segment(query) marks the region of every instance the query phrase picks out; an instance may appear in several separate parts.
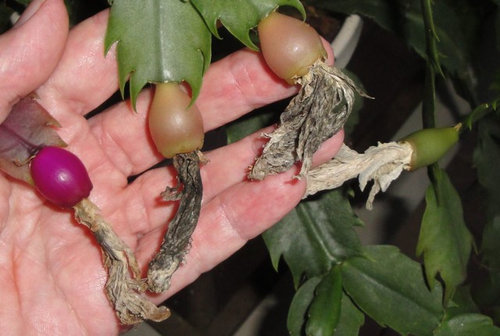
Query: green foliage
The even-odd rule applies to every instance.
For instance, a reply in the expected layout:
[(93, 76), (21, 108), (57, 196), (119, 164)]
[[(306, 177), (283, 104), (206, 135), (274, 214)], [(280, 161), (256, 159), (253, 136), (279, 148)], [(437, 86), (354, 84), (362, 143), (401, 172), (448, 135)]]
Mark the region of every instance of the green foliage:
[(357, 336), (359, 332), (360, 327), (364, 324), (364, 315), (353, 303), (349, 296), (345, 292), (342, 298), (341, 307), (341, 312), (339, 321), (335, 329), (333, 336)]
[(465, 285), (457, 288), (457, 290), (454, 295), (453, 300), (449, 302), (446, 311), (446, 320), (459, 315), (470, 313), (479, 313), (480, 311), (471, 294), (470, 286)]
[(292, 272), (295, 284), (299, 284), (304, 274), (308, 277), (320, 276), (328, 272), (333, 264), (339, 263), (348, 258), (362, 254), (361, 244), (353, 227), (361, 223), (353, 213), (349, 203), (342, 195), (341, 191), (333, 191), (323, 195), (319, 199), (302, 202), (280, 222), (263, 234), (264, 239), (269, 250), (273, 264), (276, 268), (282, 255)]
[(485, 190), (487, 194), (487, 202), (486, 206), (488, 218), (493, 219), (500, 214), (500, 209), (497, 204), (500, 204), (500, 194), (498, 191), (500, 187), (500, 176), (497, 169), (500, 164), (500, 116), (491, 113), (489, 116), (481, 120), (478, 124), (478, 142), (474, 154), (474, 162), (477, 168), (479, 182)]
[(344, 288), (356, 304), (361, 309), (381, 325), (387, 325), (402, 334), (425, 335), (432, 335), (432, 330), (437, 327), (443, 315), (442, 298), (442, 291), (439, 284), (429, 290), (422, 272), (421, 265), (399, 252), (398, 248), (391, 246), (372, 246), (365, 249), (366, 257), (358, 257), (350, 259), (343, 265), (342, 272), (344, 283)]
[[(429, 170), (432, 184), (426, 194), (427, 207), (424, 214), (416, 253), (423, 256), (425, 267), (399, 252), (395, 247), (383, 246), (362, 247), (354, 228), (362, 223), (354, 214), (346, 197), (339, 191), (326, 193), (314, 199), (303, 202), (284, 219), (263, 235), (276, 269), (282, 257), (291, 270), (297, 290), (291, 305), (287, 324), (292, 335), (357, 335), (364, 320), (364, 312), (381, 325), (390, 327), (403, 334), (422, 335), (497, 335), (498, 331), (488, 317), (479, 314), (467, 288), (460, 285), (465, 279), (472, 238), (464, 222), (460, 198), (446, 174), (436, 166)], [(305, 16), (303, 7), (299, 0), (160, 0), (114, 0), (106, 40), (106, 50), (117, 42), (121, 94), (130, 79), (130, 96), (134, 105), (139, 92), (148, 82), (185, 81), (191, 85), (194, 100), (200, 89), (202, 77), (210, 61), (211, 33), (219, 38), (218, 21), (247, 47), (257, 49), (251, 32), (260, 19), (279, 6), (291, 6)], [(497, 31), (494, 44), (500, 51), (500, 15), (498, 0), (446, 0), (440, 1), (394, 0), (307, 0), (308, 3), (335, 13), (358, 13), (372, 19), (381, 26), (400, 37), (429, 63), (425, 99), (426, 121), (434, 121), (435, 73), (450, 77), (458, 81), (466, 99), (473, 103), (480, 96), (469, 70), (477, 66), (478, 37), (487, 30)], [(495, 307), (500, 299), (500, 255), (497, 251), (500, 238), (499, 187), (498, 168), (500, 164), (500, 123), (495, 112), (498, 99), (488, 99), (491, 103), (478, 106), (464, 122), (469, 130), (478, 124), (479, 144), (474, 157), (480, 181), (487, 194), (487, 223), (481, 245), (483, 261), (491, 276), (481, 285), (483, 302)], [(228, 128), (228, 140), (233, 142), (269, 123), (277, 117), (275, 112), (262, 112), (236, 122)], [(489, 20), (491, 25), (485, 28), (482, 24)], [(492, 73), (488, 67), (484, 73)], [(492, 44), (490, 40), (480, 42)]]
[[(495, 20), (495, 25), (496, 41), (496, 45), (497, 51), (500, 51), (500, 7), (496, 9)], [(500, 1), (497, 1), (497, 5), (500, 6)]]
[[(467, 263), (471, 251), (472, 237), (464, 222), (460, 198), (446, 174), (436, 166), (431, 171), (432, 184), (427, 192), (427, 208), (423, 219), (417, 252), (424, 255), (425, 267), (405, 256), (393, 247), (368, 247), (364, 255), (349, 254), (340, 259), (330, 252), (332, 247), (346, 241), (335, 233), (330, 237), (317, 228), (315, 222), (336, 216), (338, 212), (327, 209), (315, 208), (305, 209), (309, 202), (302, 203), (284, 220), (264, 235), (275, 267), (282, 255), (292, 272), (295, 283), (300, 286), (290, 308), (288, 326), (292, 334), (323, 335), (336, 324), (335, 335), (357, 335), (364, 318), (359, 308), (382, 326), (387, 326), (403, 334), (421, 335), (450, 334), (450, 330), (460, 335), (475, 329), (486, 335), (495, 330), (489, 318), (479, 313), (470, 296), (464, 294), (464, 287), (458, 286), (466, 279)], [(472, 84), (467, 73), (471, 55), (469, 46), (464, 46), (475, 26), (462, 35), (457, 37), (456, 31), (463, 31), (461, 20), (464, 13), (447, 1), (428, 7), (425, 21), (419, 1), (340, 1), (308, 1), (321, 7), (336, 10), (341, 7), (364, 14), (375, 13), (372, 18), (386, 28), (404, 37), (411, 46), (428, 61), (433, 70), (428, 76), (430, 85), (426, 97), (428, 120), (434, 121), (435, 73), (441, 73), (441, 67), (464, 82), (470, 91)], [(332, 269), (341, 269), (337, 284), (342, 283), (344, 292), (338, 322), (339, 291), (332, 280), (327, 281), (328, 275), (332, 276)], [(496, 106), (494, 102), (476, 111), (470, 118), (469, 127), (493, 111)], [(230, 137), (236, 133), (240, 134), (247, 124), (255, 130), (262, 126), (262, 115), (239, 125), (239, 129), (230, 133)], [(490, 283), (490, 293), (500, 294), (500, 277), (494, 277)], [(322, 324), (319, 315), (312, 315), (320, 305), (325, 316)], [(328, 204), (347, 202), (342, 206), (349, 208), (348, 202), (340, 197)], [(491, 256), (498, 240), (492, 234), (491, 243)], [(329, 306), (320, 296), (330, 297)], [(445, 310), (442, 303), (449, 303), (449, 307)], [(356, 219), (350, 228), (359, 223)], [(433, 29), (425, 30), (430, 25)]]
[(296, 336), (301, 335), (304, 322), (307, 316), (307, 310), (310, 304), (314, 297), (314, 291), (317, 286), (321, 281), (321, 277), (313, 277), (306, 281), (297, 291), (291, 303), (289, 310), (287, 322), (287, 327), (289, 331), (291, 336)]
[(327, 336), (332, 335), (338, 323), (340, 317), (342, 300), (343, 295), (342, 288), (342, 279), (340, 269), (339, 267), (332, 267), (326, 275), (321, 280), (315, 290), (315, 296), (311, 303), (309, 310), (308, 309), (309, 317), (306, 326), (306, 334), (310, 335)]
[(472, 130), (473, 126), (476, 122), (485, 118), (491, 113), (493, 113), (497, 111), (498, 106), (500, 106), (500, 98), (498, 98), (490, 103), (484, 103), (474, 108), (474, 109), (465, 119), (463, 123), (468, 129), (468, 130)]
[(311, 278), (303, 283), (297, 291), (290, 306), (288, 317), (287, 325), (290, 335), (301, 335), (304, 330), (307, 335), (316, 335), (353, 336), (358, 335), (359, 330), (364, 322), (364, 315), (352, 302), (342, 289), (342, 279), (340, 266), (336, 266), (331, 269), (324, 276)]
[(210, 30), (215, 36), (220, 37), (217, 28), (217, 22), (220, 21), (229, 32), (237, 38), (244, 44), (252, 49), (257, 50), (257, 46), (253, 42), (249, 33), (252, 28), (256, 27), (260, 20), (274, 10), (279, 6), (291, 6), (295, 8), (305, 17), (305, 11), (299, 0), (248, 0), (244, 1), (226, 0), (213, 0), (209, 1), (203, 0), (190, 0), (199, 11), (204, 18)]
[[(348, 202), (339, 190), (323, 194), (319, 199), (302, 202), (280, 222), (263, 234), (264, 239), (268, 247), (273, 263), (276, 269), (282, 255), (291, 270), (296, 286), (299, 287), (290, 307), (287, 326), (292, 335), (300, 335), (304, 328), (307, 335), (331, 335), (336, 330), (336, 335), (356, 335), (363, 321), (363, 315), (342, 292), (342, 279), (340, 265), (344, 260), (362, 255), (361, 245), (353, 226), (361, 225), (360, 221), (353, 213)], [(307, 280), (303, 284), (304, 275)], [(330, 215), (335, 212), (335, 216)]]
[[(460, 1), (460, 6), (454, 1), (432, 1), (432, 8), (434, 19), (434, 32), (439, 38), (436, 51), (439, 55), (439, 62), (436, 66), (444, 68), (455, 77), (462, 81), (464, 86), (468, 91), (472, 91), (473, 83), (470, 73), (470, 62), (475, 49), (477, 38), (480, 34), (479, 27), (484, 20), (483, 16), (490, 13), (479, 13), (476, 9), (477, 4), (473, 1)], [(370, 0), (338, 0), (334, 1), (310, 0), (308, 2), (331, 11), (349, 14), (356, 13), (369, 18), (373, 20), (382, 27), (392, 32), (401, 38), (421, 56), (426, 59), (428, 58), (424, 31), (424, 18), (419, 0), (398, 0), (392, 1)]]
[(149, 82), (179, 82), (186, 81), (191, 87), (193, 99), (197, 97), (201, 86), (202, 76), (210, 63), (211, 55), (211, 35), (203, 20), (191, 3), (177, 0), (115, 0), (111, 9), (105, 43), (107, 51), (117, 41), (117, 57), (119, 68), (120, 89), (123, 95), (126, 81), (130, 80), (130, 95), (133, 107), (140, 90)]
[(485, 315), (477, 314), (462, 314), (445, 321), (439, 327), (434, 333), (435, 336), (472, 336), (470, 335), (479, 336), (500, 336), (500, 329), (494, 326), (491, 319)]
[(478, 124), (478, 143), (474, 153), (474, 162), (477, 168), (479, 182), (485, 191), (484, 206), (486, 213), (486, 226), (483, 233), (483, 237), (480, 250), (483, 262), (490, 272), (489, 277), (479, 284), (477, 289), (478, 299), (481, 304), (498, 309), (500, 305), (500, 211), (499, 205), (500, 203), (500, 195), (498, 191), (500, 187), (500, 175), (497, 170), (500, 165), (500, 121), (498, 115), (491, 114), (486, 118), (482, 119)]
[(290, 306), (288, 317), (287, 325), (290, 335), (301, 335), (304, 330), (307, 335), (316, 335), (353, 336), (358, 335), (359, 330), (364, 321), (364, 314), (359, 311), (342, 289), (342, 279), (340, 266), (334, 267), (322, 277), (313, 277), (306, 281), (300, 286), (295, 295)]
[(110, 1), (112, 5), (105, 42), (107, 52), (116, 41), (119, 70), (120, 89), (123, 96), (126, 83), (128, 79), (131, 100), (134, 107), (138, 94), (147, 83), (186, 81), (191, 86), (193, 101), (198, 97), (203, 75), (211, 61), (211, 33), (218, 37), (217, 26), (218, 19), (236, 37), (250, 47), (257, 49), (250, 37), (249, 31), (256, 26), (260, 19), (279, 6), (285, 5), (294, 7), (305, 17), (304, 9), (299, 0), (244, 0), (236, 2), (227, 0), (197, 1), (165, 0), (116, 0)]
[[(282, 257), (291, 269), (297, 291), (290, 307), (287, 324), (291, 334), (357, 336), (366, 314), (383, 326), (387, 326), (402, 334), (447, 336), (452, 335), (500, 335), (490, 318), (480, 313), (467, 288), (459, 285), (466, 277), (466, 267), (471, 248), (472, 238), (464, 222), (460, 198), (446, 174), (435, 166), (432, 170), (432, 183), (426, 194), (426, 207), (416, 253), (424, 255), (425, 267), (404, 255), (396, 247), (384, 246), (362, 247), (354, 228), (362, 223), (354, 214), (346, 197), (341, 191), (330, 192), (302, 203), (278, 224), (263, 235), (275, 268)], [(202, 77), (211, 60), (211, 35), (218, 36), (217, 21), (246, 46), (257, 49), (250, 33), (260, 19), (279, 6), (291, 6), (305, 16), (303, 7), (299, 0), (115, 0), (112, 4), (105, 44), (107, 50), (116, 43), (119, 68), (120, 88), (123, 96), (127, 80), (133, 106), (140, 91), (149, 82), (185, 81), (190, 85), (195, 99), (201, 86)], [(500, 50), (500, 0), (460, 0), (426, 1), (428, 11), (423, 13), (420, 0), (307, 0), (308, 3), (335, 13), (360, 13), (405, 40), (418, 54), (431, 62), (434, 71), (458, 79), (468, 92), (467, 98), (481, 96), (470, 77), (470, 69), (477, 67), (478, 41), (485, 31), (496, 31), (496, 36), (483, 42)], [(474, 297), (481, 308), (500, 309), (500, 192), (500, 173), (500, 122), (497, 107), (500, 99), (488, 97), (489, 104), (478, 105), (464, 122), (469, 130), (477, 126), (478, 144), (474, 157), (480, 185), (486, 190), (485, 205), (487, 219), (480, 250), (483, 264), (489, 272), (487, 279), (479, 284)], [(228, 139), (233, 142), (276, 119), (276, 112), (264, 112), (236, 122), (229, 128)], [(92, 5), (82, 0), (66, 0), (73, 23), (79, 21), (91, 12)], [(8, 17), (13, 10), (2, 2), (0, 6), (0, 26), (9, 27)], [(499, 89), (498, 77), (497, 81), (480, 87)], [(23, 8), (30, 0), (11, 0)], [(428, 90), (428, 98), (435, 95), (435, 82)], [(425, 40), (432, 34), (434, 45), (431, 49)], [(500, 66), (497, 70), (486, 66), (485, 73), (499, 72)], [(433, 114), (433, 102), (426, 101)], [(482, 26), (487, 20), (491, 26)]]
[(441, 66), (440, 61), (439, 52), (437, 48), (437, 43), (439, 39), (435, 24), (434, 23), (433, 10), (431, 0), (421, 0), (421, 4), (422, 12), (421, 17), (423, 20), (424, 28), (423, 26), (426, 37), (426, 50), (425, 57), (428, 63), (432, 68), (434, 73), (438, 73), (444, 76)]
[(443, 170), (436, 170), (433, 183), (426, 192), (426, 208), (423, 216), (417, 249), (417, 255), (423, 255), (427, 280), (432, 288), (435, 284), (434, 278), (439, 273), (445, 284), (445, 301), (452, 297), (456, 287), (464, 281), (466, 277), (467, 266), (471, 250), (472, 238), (463, 218), (463, 212), (460, 197), (446, 174)]

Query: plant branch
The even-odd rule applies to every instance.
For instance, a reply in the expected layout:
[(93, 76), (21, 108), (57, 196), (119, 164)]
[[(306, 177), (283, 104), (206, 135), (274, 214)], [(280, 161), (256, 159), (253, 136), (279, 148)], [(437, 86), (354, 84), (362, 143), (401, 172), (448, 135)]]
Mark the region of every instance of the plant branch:
[[(426, 50), (427, 57), (426, 68), (426, 73), (424, 87), (424, 93), (422, 109), (422, 119), (424, 128), (436, 128), (435, 115), (436, 79), (436, 73), (443, 75), (439, 60), (439, 53), (437, 49), (438, 36), (435, 29), (432, 12), (432, 7), (431, 0), (421, 0), (422, 12), (425, 30)], [(438, 169), (438, 164), (436, 163), (428, 166), (428, 175), (431, 181), (434, 183), (436, 170)]]
[(500, 101), (500, 97), (497, 98), (490, 102), (479, 105), (472, 110), (465, 118), (463, 122), (464, 126), (463, 131), (467, 130), (471, 130), (474, 124), (492, 113), (499, 111)]

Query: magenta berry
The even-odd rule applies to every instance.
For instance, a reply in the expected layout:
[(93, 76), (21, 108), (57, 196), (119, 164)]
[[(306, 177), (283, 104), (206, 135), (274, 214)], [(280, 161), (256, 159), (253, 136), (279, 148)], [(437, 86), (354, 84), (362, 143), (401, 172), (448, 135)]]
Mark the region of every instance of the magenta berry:
[(72, 153), (62, 148), (49, 146), (42, 148), (31, 162), (31, 173), (34, 183), (38, 190), (46, 199), (59, 206), (67, 208), (73, 207), (83, 199), (88, 197), (93, 186), (91, 182), (85, 167), (78, 157)]

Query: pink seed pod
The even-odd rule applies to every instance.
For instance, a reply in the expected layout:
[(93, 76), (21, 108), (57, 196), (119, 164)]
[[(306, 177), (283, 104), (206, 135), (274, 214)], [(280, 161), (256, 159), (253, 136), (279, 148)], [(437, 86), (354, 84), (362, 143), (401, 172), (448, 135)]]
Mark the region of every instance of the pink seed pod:
[(41, 149), (31, 162), (31, 174), (35, 185), (39, 192), (48, 200), (56, 205), (65, 208), (69, 208), (74, 206), (89, 195), (93, 187), (85, 167), (78, 157), (72, 153), (62, 148), (58, 147), (49, 146)]

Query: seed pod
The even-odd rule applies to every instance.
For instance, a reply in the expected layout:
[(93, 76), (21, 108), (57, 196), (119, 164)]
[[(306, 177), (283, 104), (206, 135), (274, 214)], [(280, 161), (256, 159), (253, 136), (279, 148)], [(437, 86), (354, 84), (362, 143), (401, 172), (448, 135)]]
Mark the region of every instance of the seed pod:
[(260, 45), (262, 53), (267, 64), (276, 75), (290, 83), (294, 83), (296, 78), (303, 76), (309, 71), (309, 67), (318, 60), (326, 59), (327, 54), (322, 44), (320, 37), (314, 28), (302, 21), (277, 12), (273, 12), (261, 21), (258, 26), (258, 32), (260, 40)]
[(162, 83), (156, 85), (155, 92), (148, 119), (150, 133), (155, 144), (159, 152), (166, 158), (171, 158), (177, 154), (192, 152), (201, 148), (204, 140), (203, 121), (200, 113), (195, 104), (191, 105), (191, 98), (180, 87), (177, 83)]
[(83, 199), (89, 196), (93, 186), (85, 167), (78, 157), (72, 153), (62, 148), (58, 147), (49, 146), (41, 149), (31, 162), (31, 174), (35, 185), (39, 192), (48, 200), (61, 207), (68, 208), (73, 207)]
[(446, 154), (451, 147), (456, 144), (459, 138), (459, 131), (461, 127), (461, 123), (453, 127), (423, 129), (409, 135), (400, 141), (403, 142), (407, 142), (412, 146), (413, 150), (410, 166), (412, 171), (413, 170), (433, 164)]
[(173, 164), (178, 173), (179, 186), (172, 188), (167, 187), (162, 195), (165, 200), (174, 200), (179, 201), (177, 212), (170, 222), (161, 245), (160, 249), (149, 265), (147, 282), (149, 290), (160, 293), (168, 289), (170, 285), (170, 278), (180, 265), (189, 249), (191, 236), (197, 224), (201, 207), (202, 191), (202, 184), (199, 165), (201, 155), (200, 151), (204, 140), (203, 121), (199, 111), (185, 91), (176, 83), (161, 83), (156, 85), (154, 97), (149, 113), (149, 129), (153, 140), (159, 152), (166, 158), (173, 158)]
[(280, 117), (280, 125), (269, 136), (269, 140), (264, 147), (261, 155), (257, 158), (248, 175), (250, 179), (263, 180), (267, 175), (280, 173), (289, 169), (299, 160), (302, 164), (298, 177), (306, 176), (312, 164), (312, 156), (323, 142), (341, 130), (353, 108), (356, 94), (368, 97), (348, 76), (338, 69), (325, 63), (327, 54), (320, 37), (314, 29), (302, 21), (274, 12), (259, 22), (258, 31), (263, 55), (266, 62), (273, 72), (291, 84), (300, 85), (300, 91), (290, 102)]

